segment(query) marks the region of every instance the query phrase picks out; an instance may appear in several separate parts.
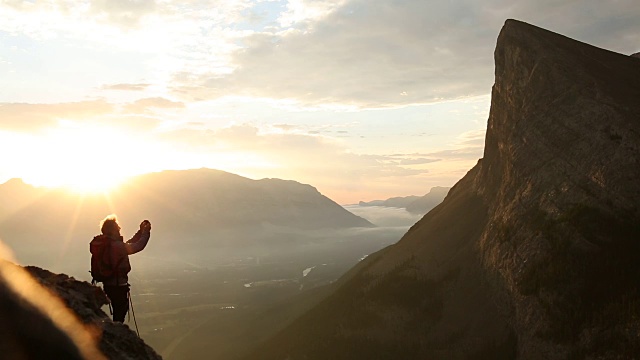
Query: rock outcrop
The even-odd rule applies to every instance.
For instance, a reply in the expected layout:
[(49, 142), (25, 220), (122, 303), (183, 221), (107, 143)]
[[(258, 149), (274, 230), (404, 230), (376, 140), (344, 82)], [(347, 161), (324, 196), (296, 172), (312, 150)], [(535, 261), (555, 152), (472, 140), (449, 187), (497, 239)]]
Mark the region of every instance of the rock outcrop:
[(640, 157), (640, 60), (597, 48), (522, 22), (508, 19), (500, 33), (495, 52), (495, 80), (483, 159), (451, 189), (444, 201), (413, 226), (399, 242), (367, 258), (340, 280), (338, 291), (255, 352), (254, 359), (388, 359), (392, 358), (413, 359), (630, 359), (640, 355)]
[(7, 261), (1, 260), (0, 265), (0, 340), (0, 354), (7, 359), (151, 359), (162, 359), (159, 355), (125, 325), (112, 322), (108, 316), (101, 310), (101, 306), (107, 304), (107, 298), (100, 288), (78, 281), (63, 274), (57, 274), (35, 267), (23, 268)]

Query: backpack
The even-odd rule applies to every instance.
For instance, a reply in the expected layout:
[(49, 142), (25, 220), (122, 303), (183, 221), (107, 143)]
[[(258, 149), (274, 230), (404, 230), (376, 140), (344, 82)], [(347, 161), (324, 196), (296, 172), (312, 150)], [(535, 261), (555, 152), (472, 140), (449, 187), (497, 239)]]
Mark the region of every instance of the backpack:
[(90, 243), (91, 261), (91, 268), (90, 272), (92, 277), (92, 283), (103, 282), (110, 278), (116, 277), (116, 264), (111, 263), (113, 262), (111, 240), (106, 236), (100, 235), (95, 237)]

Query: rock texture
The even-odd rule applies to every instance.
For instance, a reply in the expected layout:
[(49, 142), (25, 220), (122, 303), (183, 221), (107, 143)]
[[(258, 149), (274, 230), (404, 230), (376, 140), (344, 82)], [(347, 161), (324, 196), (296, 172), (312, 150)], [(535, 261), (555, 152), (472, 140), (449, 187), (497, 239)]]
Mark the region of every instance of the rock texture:
[(109, 316), (102, 311), (101, 307), (108, 304), (108, 299), (100, 287), (94, 286), (86, 282), (78, 281), (64, 274), (55, 274), (37, 267), (27, 266), (26, 270), (43, 286), (51, 291), (61, 299), (64, 303), (93, 334), (98, 340), (98, 346), (102, 353), (109, 359), (162, 359), (159, 355), (150, 347), (131, 329), (125, 324), (113, 322)]
[(627, 359), (640, 357), (640, 139), (640, 60), (594, 47), (522, 22), (508, 19), (500, 33), (495, 52), (495, 80), (483, 159), (451, 189), (445, 200), (411, 228), (398, 243), (367, 258), (340, 280), (338, 291), (255, 352), (254, 359), (392, 359)]
[(0, 260), (0, 330), (0, 354), (7, 359), (162, 359), (125, 325), (112, 322), (99, 307), (107, 303), (107, 299), (102, 290), (85, 282), (80, 282), (62, 274), (55, 274), (36, 267), (23, 268), (5, 260)]
[(41, 287), (23, 268), (4, 260), (0, 260), (0, 356), (4, 359), (104, 359), (97, 347), (93, 336), (75, 317), (64, 305), (60, 300)]

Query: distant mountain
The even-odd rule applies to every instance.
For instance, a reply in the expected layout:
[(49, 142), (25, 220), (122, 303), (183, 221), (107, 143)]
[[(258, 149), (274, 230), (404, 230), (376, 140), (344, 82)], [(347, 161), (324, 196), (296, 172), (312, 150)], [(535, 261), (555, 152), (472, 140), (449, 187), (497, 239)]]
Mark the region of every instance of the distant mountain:
[(412, 213), (417, 214), (425, 214), (436, 206), (441, 203), (450, 189), (449, 187), (433, 187), (426, 195), (422, 196), (393, 197), (385, 200), (375, 200), (366, 202), (360, 201), (358, 205), (361, 206), (379, 206), (388, 207), (403, 208)]
[(404, 197), (394, 197), (384, 200), (374, 200), (366, 202), (360, 201), (358, 205), (363, 206), (382, 206), (387, 207), (406, 208), (410, 204), (420, 198), (420, 196), (408, 196)]
[(483, 158), (451, 190), (443, 202), (414, 225), (398, 243), (371, 255), (341, 279), (337, 291), (255, 352), (253, 359), (635, 359), (640, 351), (640, 203), (640, 60), (588, 45), (525, 23), (508, 19), (500, 33), (495, 51), (495, 76)]
[(242, 246), (264, 242), (263, 247), (279, 241), (295, 242), (295, 238), (277, 237), (278, 231), (285, 229), (304, 231), (358, 227), (374, 227), (370, 222), (349, 212), (311, 186), (292, 181), (273, 179), (254, 180), (217, 170), (198, 169), (179, 171), (165, 171), (135, 177), (118, 189), (106, 195), (83, 196), (63, 190), (47, 190), (35, 188), (14, 179), (0, 186), (0, 237), (14, 249), (18, 249), (19, 258), (33, 258), (38, 255), (37, 263), (47, 266), (43, 261), (73, 250), (72, 259), (86, 259), (89, 239), (99, 231), (99, 221), (109, 214), (117, 213), (123, 228), (123, 235), (132, 236), (142, 219), (150, 219), (153, 227), (152, 234), (153, 248), (182, 252), (189, 251), (201, 256), (205, 248), (224, 246)]
[(406, 205), (406, 210), (412, 213), (419, 214), (425, 214), (434, 208), (442, 202), (451, 188), (449, 187), (432, 187), (430, 192), (423, 196), (410, 203)]

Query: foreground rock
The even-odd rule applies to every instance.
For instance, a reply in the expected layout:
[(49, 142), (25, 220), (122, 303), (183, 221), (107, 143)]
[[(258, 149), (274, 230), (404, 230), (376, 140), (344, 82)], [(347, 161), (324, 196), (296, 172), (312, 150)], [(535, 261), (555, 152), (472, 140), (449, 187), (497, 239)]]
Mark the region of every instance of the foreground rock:
[(109, 359), (162, 359), (159, 355), (141, 339), (137, 335), (134, 331), (125, 324), (113, 322), (107, 314), (100, 308), (108, 303), (106, 296), (101, 289), (86, 282), (76, 280), (63, 274), (57, 274), (35, 267), (29, 266), (25, 269), (42, 285), (59, 297), (78, 317), (82, 323), (90, 327), (97, 337), (99, 348)]
[(81, 282), (62, 274), (57, 274), (35, 267), (23, 268), (1, 259), (0, 267), (0, 353), (4, 359), (162, 359), (159, 355), (125, 325), (112, 322), (106, 314), (101, 310), (101, 306), (107, 303), (106, 297), (100, 289), (85, 282)]
[(570, 359), (635, 359), (640, 352), (640, 184), (640, 59), (599, 49), (525, 23), (508, 20), (501, 31), (495, 52), (496, 70), (483, 159), (451, 189), (444, 202), (426, 215), (396, 244), (368, 257), (342, 279), (339, 290), (255, 353), (254, 359)]

